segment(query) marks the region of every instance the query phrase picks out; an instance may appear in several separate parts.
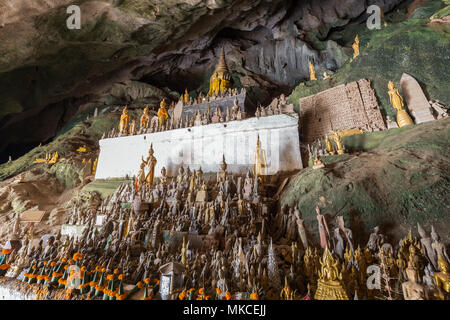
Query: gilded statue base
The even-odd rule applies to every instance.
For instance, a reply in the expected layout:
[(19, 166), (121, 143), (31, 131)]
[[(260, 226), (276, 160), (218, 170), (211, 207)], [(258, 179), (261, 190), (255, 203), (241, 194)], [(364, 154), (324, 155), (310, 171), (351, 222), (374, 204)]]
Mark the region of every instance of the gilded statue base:
[(322, 280), (318, 280), (318, 286), (314, 299), (319, 300), (349, 300), (349, 299), (346, 292), (340, 283), (336, 281), (330, 281), (326, 282)]
[(343, 150), (337, 150), (337, 154), (341, 155), (345, 153), (345, 151)]
[(397, 111), (397, 123), (399, 127), (401, 127), (414, 124), (413, 120), (411, 118), (405, 109), (404, 109)]

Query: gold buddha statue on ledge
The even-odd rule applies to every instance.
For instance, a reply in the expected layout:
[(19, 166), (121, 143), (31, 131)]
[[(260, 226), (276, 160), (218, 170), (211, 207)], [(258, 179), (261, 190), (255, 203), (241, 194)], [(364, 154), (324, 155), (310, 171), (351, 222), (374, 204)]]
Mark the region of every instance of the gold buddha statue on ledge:
[(388, 86), (389, 91), (388, 92), (391, 104), (397, 111), (397, 122), (399, 127), (401, 127), (409, 125), (414, 124), (411, 118), (405, 109), (403, 108), (404, 106), (403, 100), (397, 89), (394, 88), (394, 83), (391, 81), (389, 81)]
[(210, 85), (209, 90), (207, 95), (209, 96), (213, 95), (219, 96), (225, 93), (228, 89), (232, 88), (231, 78), (231, 74), (228, 68), (226, 63), (224, 50), (222, 47), (220, 55), (219, 62), (210, 79)]

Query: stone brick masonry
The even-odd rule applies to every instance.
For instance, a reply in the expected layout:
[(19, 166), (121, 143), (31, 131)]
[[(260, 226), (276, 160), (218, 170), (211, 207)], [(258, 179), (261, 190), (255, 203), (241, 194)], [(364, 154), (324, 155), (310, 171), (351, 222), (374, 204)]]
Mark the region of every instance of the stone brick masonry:
[(299, 99), (300, 113), (300, 119), (303, 137), (302, 144), (309, 144), (318, 139), (322, 138), (332, 130), (343, 130), (355, 128), (359, 128), (366, 132), (385, 130), (386, 126), (382, 116), (373, 90), (370, 85), (369, 81), (365, 79), (337, 86), (308, 97)]

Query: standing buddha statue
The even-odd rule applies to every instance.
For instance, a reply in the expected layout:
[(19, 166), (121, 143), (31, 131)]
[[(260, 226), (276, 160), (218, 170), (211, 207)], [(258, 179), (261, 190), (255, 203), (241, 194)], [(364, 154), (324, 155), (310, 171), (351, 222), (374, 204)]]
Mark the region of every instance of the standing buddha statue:
[(157, 114), (159, 122), (159, 126), (161, 127), (165, 124), (168, 117), (168, 112), (167, 112), (165, 99), (163, 99), (160, 104), (160, 107)]
[(185, 92), (183, 96), (184, 105), (188, 105), (190, 101), (190, 97), (187, 89), (186, 87)]
[(359, 57), (360, 52), (359, 47), (359, 39), (358, 35), (356, 35), (355, 40), (355, 41), (352, 46), (354, 52), (353, 55), (353, 59), (355, 59), (358, 55)]
[(263, 182), (266, 175), (265, 170), (267, 167), (266, 157), (265, 152), (262, 148), (261, 150), (261, 144), (260, 139), (258, 134), (257, 140), (257, 144), (255, 154), (255, 159), (253, 167), (253, 173), (256, 181), (259, 177)]
[(220, 55), (219, 62), (210, 79), (210, 85), (209, 90), (207, 96), (213, 96), (211, 95), (220, 96), (226, 93), (228, 89), (232, 87), (231, 80), (231, 76), (230, 72), (226, 63), (224, 50), (222, 46)]
[(310, 60), (309, 62), (309, 66), (310, 78), (311, 81), (316, 80), (317, 80), (315, 72), (315, 69), (313, 64)]
[(397, 122), (399, 127), (401, 127), (413, 124), (411, 117), (410, 117), (405, 109), (403, 109), (404, 105), (403, 100), (397, 89), (394, 88), (394, 83), (391, 81), (389, 81), (388, 86), (389, 90), (388, 92), (390, 100), (390, 101), (393, 106), (397, 111)]
[(123, 110), (122, 114), (120, 118), (119, 127), (118, 125), (119, 133), (122, 134), (123, 134), (127, 132), (128, 125), (129, 123), (130, 117), (128, 114), (128, 109), (126, 105)]
[(331, 155), (334, 155), (335, 154), (331, 140), (330, 140), (328, 135), (325, 135), (325, 140), (326, 148), (327, 152)]
[(154, 176), (154, 172), (157, 161), (153, 154), (154, 154), (154, 149), (153, 151), (152, 143), (149, 150), (149, 155), (146, 160), (143, 160), (143, 163), (148, 166), (148, 172), (145, 178), (146, 183), (149, 187), (153, 184)]
[(150, 120), (149, 113), (149, 109), (147, 104), (146, 107), (144, 109), (143, 114), (140, 119), (140, 129), (147, 129)]

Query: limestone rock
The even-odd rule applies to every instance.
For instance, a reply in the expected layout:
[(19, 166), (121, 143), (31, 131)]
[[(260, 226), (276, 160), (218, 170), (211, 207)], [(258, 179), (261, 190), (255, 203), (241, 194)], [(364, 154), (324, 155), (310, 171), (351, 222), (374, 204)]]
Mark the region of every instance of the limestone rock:
[(416, 124), (427, 122), (434, 121), (435, 119), (432, 113), (430, 105), (418, 82), (411, 76), (409, 74), (403, 73), (400, 83), (404, 97), (405, 97), (407, 107), (411, 114), (414, 118)]

